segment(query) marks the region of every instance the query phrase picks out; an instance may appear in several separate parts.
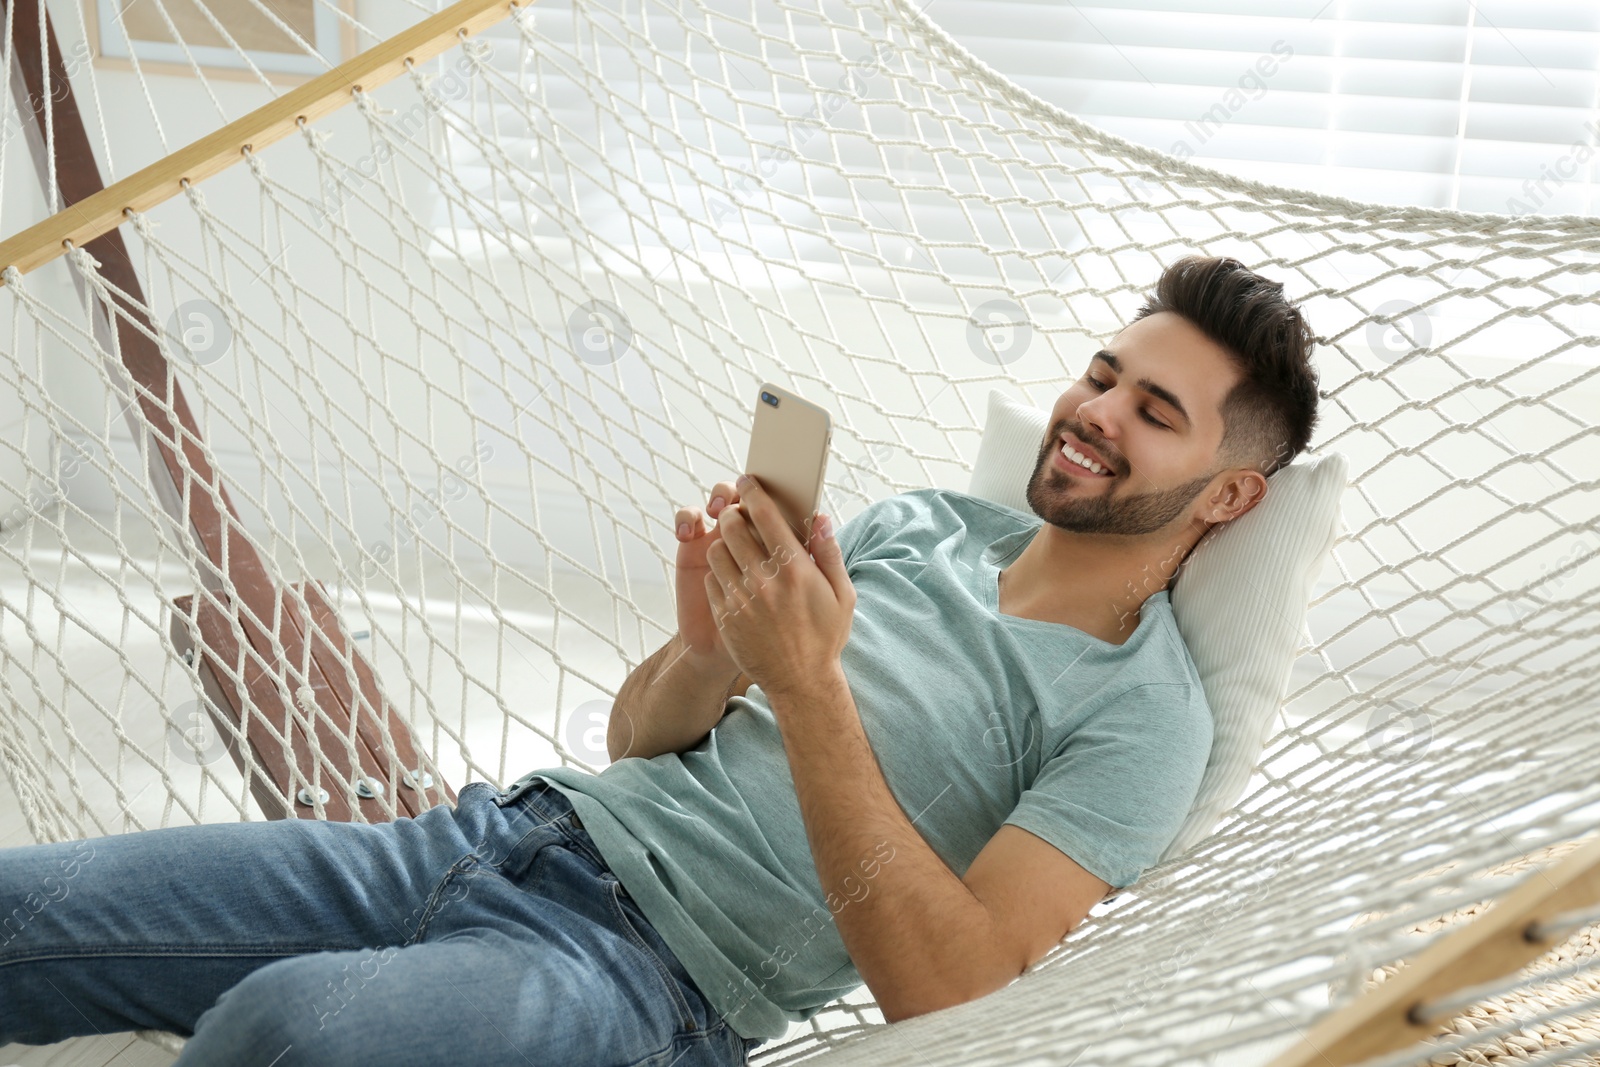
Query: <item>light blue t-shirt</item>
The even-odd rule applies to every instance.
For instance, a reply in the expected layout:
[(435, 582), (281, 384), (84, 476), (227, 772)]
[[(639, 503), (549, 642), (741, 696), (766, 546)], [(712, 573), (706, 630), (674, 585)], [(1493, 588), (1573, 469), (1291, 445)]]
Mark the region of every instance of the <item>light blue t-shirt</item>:
[[(876, 501), (837, 530), (858, 601), (841, 663), (866, 733), (892, 794), (922, 837), (959, 878), (1003, 823), (1014, 824), (1049, 842), (1115, 888), (1132, 884), (1176, 836), (1197, 794), (1212, 742), (1212, 720), (1195, 667), (1177, 629), (1165, 590), (1146, 599), (1134, 634), (1118, 647), (1069, 626), (999, 613), (997, 577), (1043, 525), (1039, 517), (953, 490), (920, 489)], [(825, 893), (816, 871), (782, 740), (765, 694), (753, 684), (701, 743), (685, 752), (622, 759), (595, 776), (570, 767), (538, 771), (567, 796), (612, 870), (720, 1014), (745, 1038), (774, 1038), (862, 984), (834, 924), (843, 893)], [(889, 852), (863, 858), (859, 877), (867, 884)]]

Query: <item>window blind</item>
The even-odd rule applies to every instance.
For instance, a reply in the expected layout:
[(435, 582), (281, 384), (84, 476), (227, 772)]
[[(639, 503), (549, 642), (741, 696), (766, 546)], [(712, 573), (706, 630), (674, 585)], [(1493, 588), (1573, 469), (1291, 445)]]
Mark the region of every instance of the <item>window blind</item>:
[(925, 12), (980, 59), (1039, 97), (1124, 138), (1249, 178), (1376, 202), (1512, 214), (1594, 213), (1600, 128), (1600, 3), (1574, 0), (1137, 0), (1114, 4), (1075, 3), (1070, 0), (932, 0)]

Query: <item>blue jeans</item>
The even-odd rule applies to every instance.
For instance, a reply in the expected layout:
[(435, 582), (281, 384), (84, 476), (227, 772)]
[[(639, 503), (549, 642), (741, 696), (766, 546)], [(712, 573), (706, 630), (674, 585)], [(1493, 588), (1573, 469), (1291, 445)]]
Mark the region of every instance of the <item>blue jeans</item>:
[(603, 860), (563, 794), (531, 775), (503, 792), (481, 782), (463, 787), (457, 804), (382, 825), (301, 820), (180, 826), (73, 842), (0, 849), (0, 1043), (44, 1044), (95, 1032), (153, 1029), (188, 1036), (180, 1067), (397, 1067), (470, 1062), (476, 1067), (707, 1067), (742, 1064), (760, 1041), (740, 1037), (713, 1009)]

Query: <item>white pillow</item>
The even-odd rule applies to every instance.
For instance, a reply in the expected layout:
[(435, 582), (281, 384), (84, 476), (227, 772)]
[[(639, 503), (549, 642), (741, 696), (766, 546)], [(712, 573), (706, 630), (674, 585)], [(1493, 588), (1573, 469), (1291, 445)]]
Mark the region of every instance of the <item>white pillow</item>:
[[(1169, 590), (1176, 623), (1197, 669), (1214, 718), (1214, 743), (1197, 797), (1181, 829), (1160, 859), (1166, 863), (1203, 838), (1242, 796), (1283, 699), (1304, 628), (1304, 618), (1312, 591), (1339, 529), (1341, 500), (1348, 481), (1345, 456), (1334, 453), (1295, 461), (1269, 476), (1267, 496), (1246, 515), (1211, 529), (1186, 558)], [(1032, 515), (1025, 493), (1049, 422), (1050, 411), (1030, 407), (994, 390), (990, 394), (985, 429), (967, 492)]]

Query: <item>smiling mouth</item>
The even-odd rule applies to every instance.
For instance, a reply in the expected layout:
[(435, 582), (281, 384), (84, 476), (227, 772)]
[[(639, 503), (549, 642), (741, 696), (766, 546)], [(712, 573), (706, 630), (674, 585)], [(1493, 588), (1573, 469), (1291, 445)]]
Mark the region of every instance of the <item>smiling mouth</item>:
[(1100, 477), (1109, 478), (1114, 477), (1114, 473), (1107, 467), (1083, 455), (1066, 442), (1062, 442), (1058, 452), (1064, 464), (1070, 467), (1074, 467), (1084, 475), (1092, 477)]

